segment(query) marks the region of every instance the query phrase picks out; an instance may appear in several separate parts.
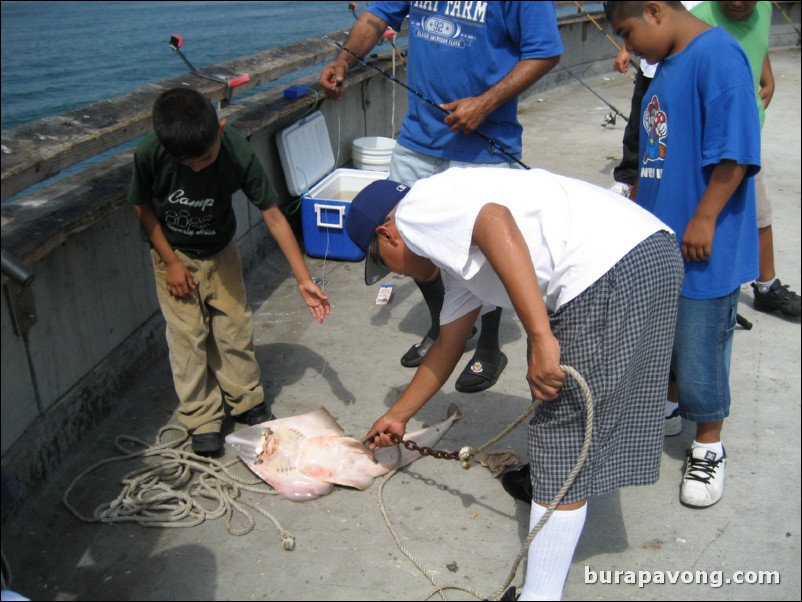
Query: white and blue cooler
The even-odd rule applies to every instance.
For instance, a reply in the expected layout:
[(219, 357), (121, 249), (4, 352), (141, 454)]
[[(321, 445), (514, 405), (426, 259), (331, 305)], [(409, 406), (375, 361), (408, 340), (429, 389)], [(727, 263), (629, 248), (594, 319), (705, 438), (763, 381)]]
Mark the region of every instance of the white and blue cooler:
[(277, 134), (277, 145), (289, 192), (301, 198), (301, 220), (305, 252), (311, 257), (356, 261), (362, 260), (364, 255), (348, 236), (345, 230), (345, 219), (351, 202), (360, 191), (371, 182), (389, 177), (387, 172), (341, 168), (332, 171), (335, 162), (324, 116), (319, 112), (313, 112)]

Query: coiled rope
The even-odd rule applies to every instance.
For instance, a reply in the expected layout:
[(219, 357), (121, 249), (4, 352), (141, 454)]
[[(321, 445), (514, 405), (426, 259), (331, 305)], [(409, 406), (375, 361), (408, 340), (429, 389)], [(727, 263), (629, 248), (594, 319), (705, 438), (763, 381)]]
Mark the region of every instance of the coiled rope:
[[(239, 458), (226, 464), (211, 458), (200, 456), (182, 448), (189, 441), (189, 432), (182, 427), (170, 425), (161, 428), (153, 446), (131, 436), (121, 435), (115, 439), (115, 446), (123, 455), (107, 458), (91, 466), (74, 479), (63, 494), (62, 502), (72, 514), (85, 523), (111, 523), (132, 522), (144, 527), (177, 528), (193, 527), (207, 520), (212, 520), (225, 516), (230, 535), (243, 536), (254, 529), (255, 521), (248, 508), (271, 520), (279, 532), (284, 550), (291, 551), (295, 545), (295, 536), (283, 528), (276, 518), (257, 504), (241, 499), (242, 492), (276, 495), (275, 491), (259, 479), (247, 480), (234, 475), (229, 469), (233, 464), (240, 464)], [(136, 458), (157, 458), (158, 462), (130, 472), (122, 480), (123, 488), (116, 498), (98, 506), (90, 516), (85, 516), (74, 507), (69, 498), (77, 483), (102, 466)], [(233, 525), (235, 512), (243, 516), (244, 526), (238, 528)], [(201, 498), (216, 501), (216, 506), (207, 509), (200, 502)], [(170, 431), (177, 431), (179, 436), (167, 441), (163, 437)]]
[[(546, 511), (524, 541), (504, 584), (488, 598), (473, 589), (457, 584), (438, 585), (433, 574), (421, 564), (403, 544), (390, 521), (383, 498), (383, 490), (388, 481), (396, 474), (395, 470), (382, 477), (377, 493), (380, 509), (386, 525), (400, 550), (433, 585), (434, 589), (419, 599), (427, 600), (437, 593), (443, 600), (447, 599), (443, 591), (451, 589), (467, 592), (479, 599), (499, 600), (514, 578), (520, 564), (533, 540), (542, 529), (574, 481), (586, 459), (591, 441), (593, 422), (593, 402), (590, 390), (585, 380), (576, 370), (569, 366), (561, 365), (561, 369), (573, 378), (580, 388), (585, 398), (585, 428), (583, 444), (580, 450), (577, 461), (560, 489), (549, 504)], [(460, 450), (460, 464), (465, 468), (471, 466), (469, 462), (476, 454), (493, 445), (512, 431), (539, 406), (539, 401), (534, 401), (527, 410), (497, 436), (478, 448), (464, 447)]]

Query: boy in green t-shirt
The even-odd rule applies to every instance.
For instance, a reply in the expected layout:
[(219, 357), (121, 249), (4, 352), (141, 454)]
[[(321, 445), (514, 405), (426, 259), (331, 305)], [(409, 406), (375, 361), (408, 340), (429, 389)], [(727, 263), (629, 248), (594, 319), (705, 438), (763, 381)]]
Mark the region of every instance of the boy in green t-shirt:
[(227, 404), (234, 419), (252, 426), (274, 418), (265, 401), (252, 341), (252, 313), (248, 308), (240, 256), (234, 241), (236, 222), (232, 204), (232, 194), (241, 189), (253, 204), (261, 210), (265, 224), (289, 262), (302, 297), (313, 317), (321, 323), (330, 312), (329, 300), (311, 278), (290, 225), (275, 202), (278, 198), (265, 172), (247, 141), (218, 117), (208, 98), (189, 88), (176, 88), (160, 94), (153, 107), (153, 129), (136, 148), (132, 181), (128, 197), (150, 242), (158, 299), (167, 325), (166, 333), (175, 388), (180, 402), (177, 418), (191, 431), (193, 450), (200, 455), (215, 456), (222, 451), (221, 427)]

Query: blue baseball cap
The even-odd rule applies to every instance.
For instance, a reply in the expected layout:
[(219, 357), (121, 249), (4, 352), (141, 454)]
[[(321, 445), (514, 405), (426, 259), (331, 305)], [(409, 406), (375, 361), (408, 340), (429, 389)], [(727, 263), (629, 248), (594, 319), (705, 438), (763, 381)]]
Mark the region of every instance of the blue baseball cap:
[(371, 247), (376, 235), (375, 229), (385, 222), (387, 216), (395, 206), (410, 190), (408, 186), (389, 180), (379, 180), (371, 183), (358, 193), (353, 200), (347, 213), (345, 225), (347, 234), (351, 240), (365, 255), (365, 284), (370, 285), (375, 283), (389, 273), (389, 269), (379, 263), (378, 255), (371, 252)]

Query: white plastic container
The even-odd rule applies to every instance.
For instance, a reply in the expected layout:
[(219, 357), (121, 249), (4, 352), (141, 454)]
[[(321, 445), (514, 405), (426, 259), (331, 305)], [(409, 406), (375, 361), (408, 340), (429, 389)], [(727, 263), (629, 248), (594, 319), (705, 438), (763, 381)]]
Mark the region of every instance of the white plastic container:
[(389, 172), (392, 154), (395, 147), (396, 141), (390, 138), (378, 137), (364, 137), (356, 139), (352, 142), (352, 158), (355, 168), (363, 170), (376, 171), (384, 171)]

